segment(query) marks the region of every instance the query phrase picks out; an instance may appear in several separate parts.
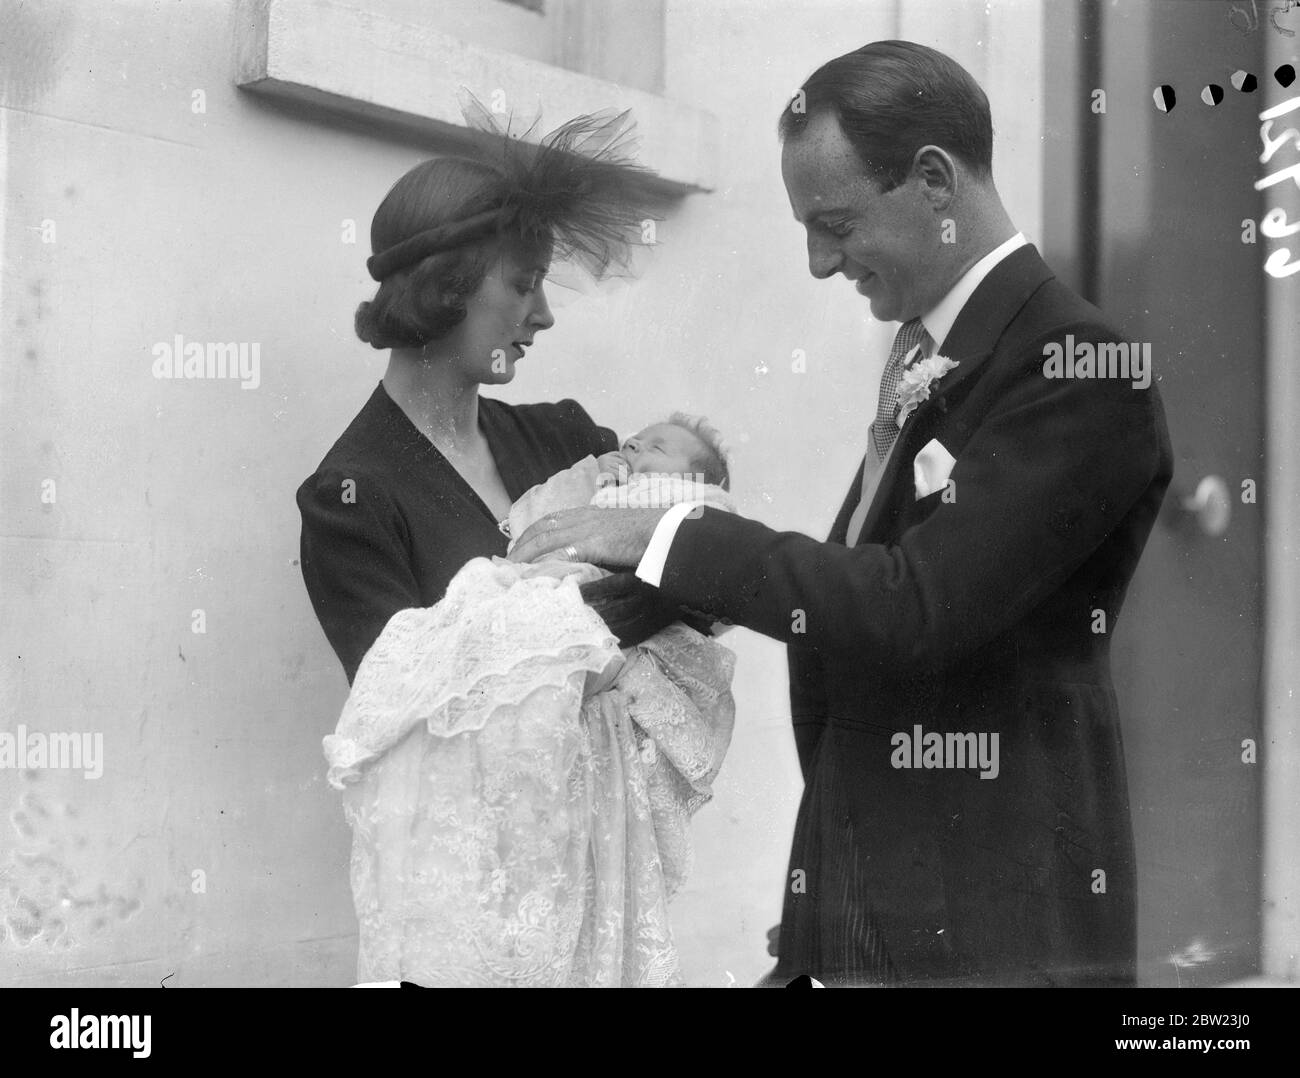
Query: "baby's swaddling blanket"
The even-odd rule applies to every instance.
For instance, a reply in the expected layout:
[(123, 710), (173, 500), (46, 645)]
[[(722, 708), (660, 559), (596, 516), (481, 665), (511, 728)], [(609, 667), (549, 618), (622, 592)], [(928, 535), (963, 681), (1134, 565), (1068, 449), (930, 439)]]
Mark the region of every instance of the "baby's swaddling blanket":
[(549, 513), (589, 505), (605, 508), (665, 508), (685, 502), (697, 502), (735, 512), (735, 507), (726, 491), (717, 486), (704, 483), (690, 477), (672, 474), (640, 473), (630, 475), (624, 485), (612, 484), (598, 489), (599, 466), (594, 456), (588, 456), (569, 468), (532, 487), (512, 505), (508, 521), (511, 548), (529, 526)]

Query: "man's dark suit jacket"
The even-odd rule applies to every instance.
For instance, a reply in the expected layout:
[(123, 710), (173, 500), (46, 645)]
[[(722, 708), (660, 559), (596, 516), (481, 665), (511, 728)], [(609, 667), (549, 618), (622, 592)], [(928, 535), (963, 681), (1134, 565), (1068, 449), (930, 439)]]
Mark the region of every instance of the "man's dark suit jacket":
[[(805, 783), (790, 859), (776, 977), (808, 973), (828, 983), (1123, 985), (1135, 981), (1136, 873), (1119, 715), (1109, 669), (1110, 643), (1126, 591), (1171, 477), (1171, 452), (1159, 393), (1122, 379), (1051, 379), (1044, 374), (1045, 343), (1123, 341), (1097, 310), (1057, 281), (1034, 248), (1026, 245), (997, 265), (968, 300), (940, 351), (958, 362), (904, 425), (856, 547), (844, 545), (861, 472), (825, 543), (708, 508), (679, 527), (660, 584), (671, 598), (788, 643), (794, 731)], [(999, 774), (983, 780), (977, 770), (895, 768), (894, 733), (999, 733)], [(933, 438), (956, 458), (949, 489), (915, 499), (912, 459)]]

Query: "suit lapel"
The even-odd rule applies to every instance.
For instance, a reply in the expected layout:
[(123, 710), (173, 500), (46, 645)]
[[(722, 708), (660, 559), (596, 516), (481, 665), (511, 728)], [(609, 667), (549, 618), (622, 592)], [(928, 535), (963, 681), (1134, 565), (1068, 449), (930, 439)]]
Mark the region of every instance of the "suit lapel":
[(859, 542), (878, 541), (876, 532), (886, 507), (893, 499), (895, 485), (904, 461), (910, 462), (916, 450), (908, 444), (934, 408), (945, 406), (945, 397), (959, 384), (979, 369), (992, 354), (1004, 330), (1038, 288), (1054, 276), (1033, 245), (1027, 244), (1014, 251), (991, 270), (962, 308), (952, 329), (934, 353), (957, 361), (958, 365), (938, 382), (929, 399), (919, 405), (901, 428), (863, 525)]
[(846, 542), (848, 526), (861, 494), (863, 477), (866, 464), (866, 459), (864, 455), (862, 463), (856, 472), (853, 484), (850, 488), (835, 520), (829, 535), (827, 541), (843, 544)]

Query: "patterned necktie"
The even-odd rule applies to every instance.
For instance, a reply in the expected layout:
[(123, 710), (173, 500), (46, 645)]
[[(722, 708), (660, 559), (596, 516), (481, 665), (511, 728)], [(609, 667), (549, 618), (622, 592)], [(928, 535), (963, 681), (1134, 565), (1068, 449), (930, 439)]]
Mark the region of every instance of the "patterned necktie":
[(878, 461), (883, 463), (898, 436), (900, 429), (896, 420), (899, 400), (897, 387), (904, 367), (904, 359), (928, 336), (920, 319), (916, 318), (902, 324), (897, 333), (881, 379), (877, 414), (872, 427), (872, 442)]

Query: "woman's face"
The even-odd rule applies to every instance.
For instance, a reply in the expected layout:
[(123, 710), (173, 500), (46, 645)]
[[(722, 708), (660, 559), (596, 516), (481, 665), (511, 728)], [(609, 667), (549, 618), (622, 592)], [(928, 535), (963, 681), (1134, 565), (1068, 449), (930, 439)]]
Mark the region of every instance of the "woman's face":
[(455, 366), (467, 382), (485, 384), (505, 384), (514, 378), (515, 364), (533, 342), (536, 334), (555, 323), (546, 299), (543, 281), (549, 269), (547, 253), (533, 254), (507, 251), (491, 263), (479, 288), (466, 302), (466, 317), (445, 337), (436, 342), (437, 354)]

